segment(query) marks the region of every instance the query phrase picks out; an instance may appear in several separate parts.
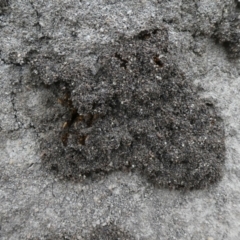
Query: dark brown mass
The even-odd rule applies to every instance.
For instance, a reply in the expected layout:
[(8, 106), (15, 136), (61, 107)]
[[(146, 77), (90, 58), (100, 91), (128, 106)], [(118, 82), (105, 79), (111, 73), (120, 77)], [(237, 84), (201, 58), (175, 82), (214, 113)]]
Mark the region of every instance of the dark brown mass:
[(158, 185), (173, 188), (183, 188), (192, 189), (205, 187), (221, 178), (225, 154), (223, 122), (217, 113), (213, 104), (206, 103), (200, 99), (192, 83), (186, 80), (182, 71), (178, 69), (171, 56), (168, 44), (168, 34), (165, 28), (156, 29), (143, 31), (131, 38), (123, 37), (114, 43), (107, 46), (104, 51), (100, 53), (96, 66), (97, 71), (92, 71), (73, 60), (67, 60), (59, 56), (54, 56), (49, 52), (38, 54), (31, 62), (33, 78), (38, 84), (44, 83), (56, 95), (56, 100), (51, 107), (54, 117), (44, 117), (38, 129), (40, 132), (47, 129), (47, 133), (43, 136), (41, 146), (42, 152), (42, 162), (47, 169), (53, 171), (62, 177), (73, 179), (79, 179), (82, 174), (87, 175), (96, 172), (106, 172), (128, 168), (136, 170)]

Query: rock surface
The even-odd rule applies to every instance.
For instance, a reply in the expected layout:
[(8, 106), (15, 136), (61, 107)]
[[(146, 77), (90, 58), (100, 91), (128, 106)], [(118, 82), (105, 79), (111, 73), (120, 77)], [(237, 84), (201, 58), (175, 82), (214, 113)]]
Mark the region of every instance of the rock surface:
[(168, 1), (131, 1), (99, 0), (93, 1), (65, 0), (61, 1), (1, 0), (0, 5), (0, 53), (1, 57), (0, 68), (1, 99), (0, 122), (1, 159), (0, 164), (0, 239), (234, 239), (240, 239), (239, 188), (240, 126), (239, 122), (240, 84), (239, 2), (231, 0), (207, 1), (174, 0)]

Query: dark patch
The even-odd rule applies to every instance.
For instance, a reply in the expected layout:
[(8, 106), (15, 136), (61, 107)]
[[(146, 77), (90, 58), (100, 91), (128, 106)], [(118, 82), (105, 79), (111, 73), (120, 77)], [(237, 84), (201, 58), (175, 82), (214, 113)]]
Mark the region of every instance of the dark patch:
[(21, 66), (22, 65), (19, 60), (18, 57), (18, 53), (16, 52), (10, 52), (9, 55), (8, 59), (9, 63), (14, 65), (17, 66)]
[(128, 61), (122, 58), (120, 54), (116, 53), (115, 52), (115, 57), (121, 61), (121, 62), (120, 66), (125, 68), (126, 69)]
[(163, 67), (164, 65), (163, 61), (157, 56), (156, 55), (153, 59), (154, 61), (159, 67)]
[(7, 0), (0, 0), (0, 9), (7, 7), (9, 5), (9, 1)]
[(63, 133), (61, 138), (62, 142), (65, 147), (68, 145), (68, 139), (69, 135), (66, 131), (65, 133)]
[(9, 7), (9, 0), (0, 0), (0, 15), (1, 15), (7, 12), (7, 11)]
[(81, 234), (71, 234), (73, 235), (66, 233), (58, 234), (50, 233), (46, 235), (39, 237), (29, 237), (25, 239), (30, 240), (77, 240), (81, 236), (81, 239), (88, 240), (133, 240), (137, 239), (135, 238), (128, 233), (128, 232), (113, 224), (107, 224), (109, 225), (95, 227), (89, 234), (85, 234), (84, 236), (80, 235)]
[[(44, 36), (46, 35), (42, 36), (37, 40), (43, 44), (46, 43), (44, 44), (49, 44), (49, 42), (52, 38), (48, 36)], [(41, 26), (40, 25), (40, 27), (41, 27)]]
[(72, 101), (70, 97), (70, 93), (68, 92), (67, 92), (62, 99), (58, 99), (58, 102), (64, 106), (66, 106), (68, 109), (70, 113), (70, 116), (68, 120), (64, 122), (62, 128), (63, 128), (61, 136), (62, 142), (65, 147), (67, 146), (68, 142), (69, 133), (69, 129), (70, 129), (72, 125), (78, 121), (82, 121), (80, 119), (79, 113), (78, 115), (77, 109), (73, 107)]
[(229, 15), (224, 19), (221, 22), (217, 27), (217, 29), (215, 35), (216, 39), (225, 47), (228, 52), (230, 57), (232, 58), (236, 58), (240, 57), (240, 30), (239, 32), (240, 26), (239, 10), (239, 6), (240, 2), (236, 1), (236, 7), (233, 9), (229, 10)]
[(77, 240), (79, 239), (78, 236), (76, 236), (68, 234), (55, 234), (49, 233), (49, 234), (39, 237), (27, 237), (26, 240)]
[[(171, 188), (185, 188), (189, 189), (202, 188), (218, 181), (221, 177), (225, 154), (223, 123), (213, 104), (211, 106), (199, 99), (197, 91), (184, 77), (184, 73), (177, 68), (168, 50), (168, 36), (166, 29), (150, 30), (143, 31), (133, 38), (123, 38), (115, 45), (107, 45), (98, 61), (99, 71), (95, 74), (83, 67), (77, 62), (66, 60), (59, 56), (53, 56), (51, 52), (38, 55), (31, 60), (33, 79), (38, 84), (44, 83), (50, 87), (57, 98), (51, 108), (53, 112), (53, 117), (44, 116), (38, 129), (50, 129), (43, 137), (41, 141), (41, 148), (44, 153), (41, 161), (49, 171), (54, 164), (58, 166), (58, 176), (70, 179), (79, 179), (81, 175), (90, 175), (95, 172), (107, 172), (126, 169), (130, 170), (134, 169), (144, 175), (151, 181), (158, 185)], [(124, 60), (128, 61), (126, 69), (118, 63)]]
[(240, 1), (239, 0), (235, 0), (236, 4), (236, 7), (239, 11), (240, 7)]
[(54, 164), (51, 166), (51, 171), (59, 172), (58, 171), (58, 165)]
[(100, 226), (96, 227), (86, 239), (91, 240), (132, 240), (136, 239), (127, 232), (116, 226), (111, 224), (112, 225)]
[(154, 35), (158, 33), (159, 29), (155, 29), (151, 30), (144, 30), (137, 34), (135, 38), (139, 39), (140, 40), (144, 40), (144, 41), (149, 39), (151, 36), (152, 35)]
[(84, 145), (85, 145), (87, 137), (88, 137), (88, 135), (84, 135), (79, 137), (79, 142), (78, 140), (79, 144)]
[(147, 30), (144, 30), (140, 32), (137, 36), (138, 39), (142, 40), (146, 40), (150, 38), (151, 37), (151, 33)]
[(204, 104), (206, 104), (206, 106), (210, 107), (214, 107), (213, 103), (208, 102)]

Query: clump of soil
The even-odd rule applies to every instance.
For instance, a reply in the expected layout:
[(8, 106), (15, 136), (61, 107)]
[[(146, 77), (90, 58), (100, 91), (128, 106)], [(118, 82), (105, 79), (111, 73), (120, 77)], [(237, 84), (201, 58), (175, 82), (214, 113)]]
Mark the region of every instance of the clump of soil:
[(95, 172), (108, 172), (116, 170), (135, 169), (157, 185), (173, 188), (202, 188), (217, 181), (221, 178), (225, 152), (223, 123), (212, 103), (207, 103), (200, 99), (196, 90), (189, 81), (185, 79), (184, 74), (176, 65), (172, 59), (168, 44), (168, 31), (164, 28), (145, 30), (133, 37), (124, 37), (104, 48), (95, 64), (97, 71), (93, 71), (83, 66), (76, 61), (67, 59), (62, 56), (56, 56), (50, 51), (38, 54), (31, 60), (32, 78), (38, 85), (45, 84), (57, 96), (51, 113), (54, 117), (44, 116), (39, 125), (39, 129), (48, 129), (42, 136), (41, 148), (43, 152), (42, 161), (47, 170), (55, 172), (58, 176), (70, 179), (78, 179)]

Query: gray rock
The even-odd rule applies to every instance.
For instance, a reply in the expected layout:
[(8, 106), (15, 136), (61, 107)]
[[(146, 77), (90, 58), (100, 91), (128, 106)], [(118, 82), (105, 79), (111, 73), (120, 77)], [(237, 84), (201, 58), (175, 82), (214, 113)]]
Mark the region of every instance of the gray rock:
[[(173, 0), (169, 1), (154, 0), (150, 1), (70, 0), (54, 1), (10, 0), (0, 2), (0, 97), (1, 101), (0, 116), (0, 239), (91, 239), (91, 233), (102, 239), (114, 236), (119, 232), (120, 238), (147, 239), (240, 239), (239, 224), (240, 171), (239, 167), (240, 151), (239, 138), (240, 134), (239, 113), (240, 92), (239, 77), (240, 69), (238, 27), (239, 2), (232, 0), (208, 1)], [(154, 158), (157, 152), (162, 153), (161, 131), (148, 126), (158, 108), (148, 106), (148, 98), (152, 99), (158, 91), (163, 92), (165, 86), (170, 86), (167, 101), (160, 99), (155, 106), (160, 106), (170, 114), (169, 99), (175, 99), (180, 109), (187, 110), (190, 102), (195, 104), (194, 113), (199, 121), (204, 120), (200, 136), (208, 136), (209, 146), (206, 141), (202, 152), (197, 144), (192, 148), (194, 153), (203, 153), (203, 158), (191, 157), (189, 163), (169, 164), (177, 156), (174, 151), (165, 153), (172, 155), (168, 158)], [(175, 136), (167, 147), (175, 149), (181, 145), (180, 136), (187, 142), (196, 137), (190, 125), (190, 119), (181, 113), (178, 118), (172, 111), (175, 120), (167, 131), (167, 123), (159, 116), (164, 133), (173, 133), (174, 123), (189, 129)], [(143, 84), (138, 89), (138, 99), (123, 95), (132, 85), (120, 80), (124, 77), (130, 79), (134, 75), (129, 70), (137, 71), (137, 78), (153, 84), (153, 74), (159, 73), (163, 80), (151, 87)], [(143, 63), (142, 67), (134, 60), (131, 67), (129, 59), (137, 48)], [(90, 145), (96, 148), (91, 152), (85, 151), (83, 161), (78, 162), (79, 148), (90, 149)], [(160, 163), (164, 163), (163, 169), (171, 174), (171, 184), (167, 184), (167, 176), (156, 168), (162, 169)], [(175, 88), (180, 81), (184, 84), (182, 95)], [(109, 124), (114, 118), (118, 124), (118, 131)], [(128, 154), (130, 142), (135, 148), (135, 152)], [(54, 163), (59, 171), (55, 176), (51, 167)], [(68, 156), (73, 151), (73, 166)], [(144, 30), (143, 39), (135, 39)], [(216, 120), (214, 125), (208, 121), (209, 117)], [(194, 170), (199, 169), (197, 179), (193, 174)], [(146, 149), (138, 148), (141, 140)], [(160, 29), (156, 35), (152, 34), (153, 29)], [(143, 106), (145, 115), (140, 112), (139, 106)], [(137, 129), (142, 138), (136, 139)], [(128, 121), (132, 123), (132, 131), (127, 125)], [(100, 135), (98, 128), (105, 128)], [(181, 190), (183, 178), (185, 189)], [(104, 146), (109, 151), (101, 152)], [(136, 155), (142, 162), (134, 160)], [(92, 156), (92, 162), (85, 161)], [(186, 148), (181, 148), (181, 156)], [(197, 168), (197, 164), (202, 164), (202, 168)], [(83, 85), (90, 84), (93, 89)], [(218, 139), (220, 143), (213, 144)]]

